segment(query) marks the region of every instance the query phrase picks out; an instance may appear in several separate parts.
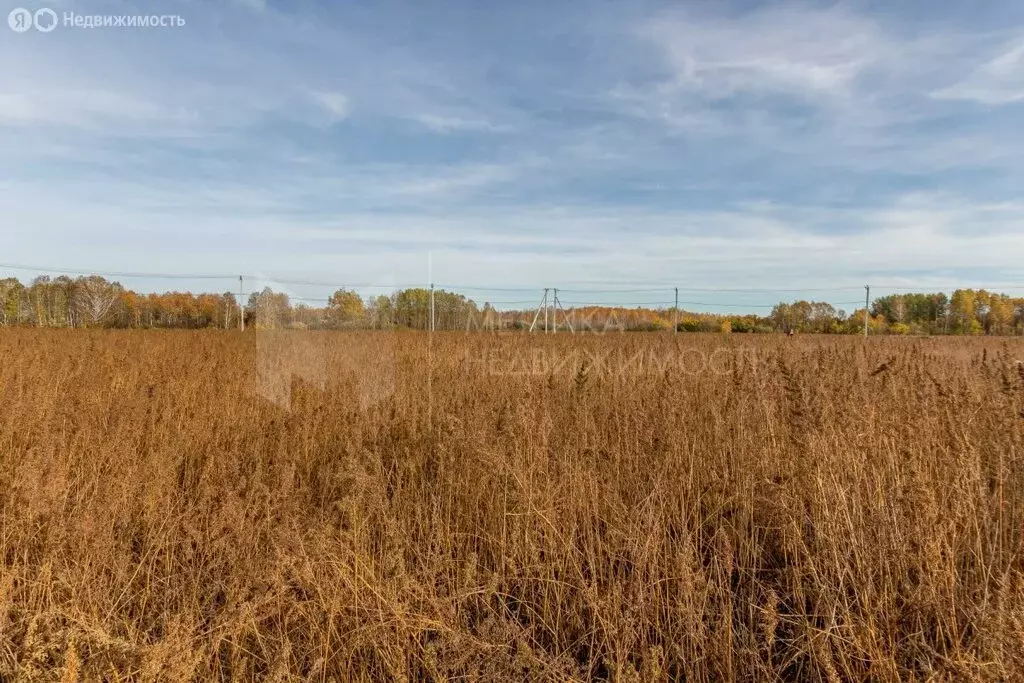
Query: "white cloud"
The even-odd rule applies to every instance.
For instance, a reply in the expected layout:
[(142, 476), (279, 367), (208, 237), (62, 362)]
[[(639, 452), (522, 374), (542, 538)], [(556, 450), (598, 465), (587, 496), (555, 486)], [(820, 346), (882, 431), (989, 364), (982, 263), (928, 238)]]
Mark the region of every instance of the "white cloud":
[(27, 126), (46, 124), (70, 125), (86, 128), (98, 128), (126, 124), (189, 124), (197, 122), (197, 117), (186, 109), (137, 98), (131, 94), (112, 90), (61, 88), (0, 94), (0, 124)]
[(513, 129), (506, 125), (495, 124), (485, 119), (433, 114), (418, 114), (412, 117), (415, 121), (436, 132), (445, 133), (460, 131), (505, 132), (509, 132)]
[(638, 33), (650, 40), (666, 54), (674, 72), (673, 80), (665, 86), (671, 89), (698, 90), (708, 97), (725, 97), (741, 92), (782, 92), (810, 98), (850, 95), (859, 76), (885, 59), (892, 51), (891, 42), (874, 22), (841, 9), (809, 10), (783, 6), (748, 13), (738, 19), (712, 19), (691, 15), (670, 14), (642, 24)]
[[(960, 282), (990, 286), (1006, 281), (1024, 259), (1018, 225), (1024, 223), (1024, 205), (1018, 201), (977, 202), (954, 195), (910, 193), (882, 205), (841, 209), (825, 205), (748, 204), (710, 209), (662, 209), (622, 206), (519, 206), (494, 203), (476, 192), (508, 181), (502, 170), (469, 166), (432, 181), (407, 170), (356, 171), (335, 183), (298, 178), (291, 184), (215, 186), (197, 194), (192, 186), (164, 187), (95, 182), (76, 191), (43, 191), (30, 184), (6, 186), (4, 206), (11, 252), (27, 262), (54, 263), (47, 246), (59, 242), (75, 252), (56, 264), (139, 271), (139, 253), (150, 270), (175, 270), (177, 259), (188, 258), (193, 270), (246, 270), (247, 264), (273, 273), (318, 268), (359, 281), (386, 265), (400, 270), (434, 252), (440, 281), (483, 286), (505, 283), (544, 286), (599, 277), (623, 283), (655, 281), (680, 286), (773, 288), (849, 286), (903, 278), (909, 288)], [(194, 243), (177, 238), (183, 225), (202, 236), (211, 265), (194, 261)], [(353, 208), (353, 199), (366, 202), (375, 186), (385, 210)], [(961, 274), (974, 270), (991, 273), (988, 284)], [(246, 244), (246, 254), (237, 254), (231, 245)], [(309, 204), (327, 207), (309, 215)], [(931, 273), (947, 272), (941, 284)], [(123, 240), (127, 233), (145, 240)]]
[(345, 95), (335, 92), (316, 92), (312, 94), (316, 102), (327, 112), (330, 117), (332, 122), (336, 122), (344, 120), (349, 117), (351, 109), (349, 100)]
[(1003, 105), (1024, 101), (1024, 40), (1018, 40), (996, 56), (983, 64), (965, 79), (951, 86), (934, 91), (931, 95), (937, 99), (973, 101), (985, 105)]
[[(947, 99), (968, 93), (964, 87), (942, 91), (953, 77), (972, 70), (993, 40), (991, 31), (952, 31), (948, 25), (907, 25), (838, 6), (823, 10), (795, 4), (776, 5), (730, 17), (696, 10), (673, 11), (639, 21), (631, 31), (638, 47), (604, 98), (605, 106), (628, 120), (589, 146), (592, 157), (629, 157), (672, 164), (659, 149), (676, 148), (689, 160), (704, 153), (704, 163), (725, 174), (730, 163), (738, 169), (760, 168), (768, 188), (778, 179), (804, 177), (812, 194), (837, 174), (898, 173), (917, 176), (959, 170), (1017, 173), (1024, 148), (1024, 129), (1001, 124), (981, 128), (954, 111), (954, 105), (934, 96), (937, 91)], [(1004, 102), (1023, 92), (1021, 55), (1015, 42), (984, 68), (990, 83), (982, 90), (976, 77), (971, 95)]]

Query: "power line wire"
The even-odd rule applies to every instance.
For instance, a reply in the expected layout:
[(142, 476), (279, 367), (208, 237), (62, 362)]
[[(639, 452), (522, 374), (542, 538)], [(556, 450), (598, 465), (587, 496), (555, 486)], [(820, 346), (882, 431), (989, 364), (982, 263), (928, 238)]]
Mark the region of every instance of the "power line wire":
[(535, 287), (496, 287), (470, 286), (447, 284), (435, 283), (437, 287), (462, 290), (467, 291), (496, 292), (535, 292), (539, 289)]
[[(662, 287), (624, 287), (613, 289), (585, 289), (559, 288), (560, 292), (575, 294), (624, 294), (664, 292), (668, 291), (716, 293), (764, 293), (831, 292), (860, 290), (861, 286), (798, 288), (773, 288), (677, 287), (666, 285)], [(0, 263), (0, 268), (15, 270), (74, 275), (96, 275), (104, 277), (165, 279), (170, 280), (236, 280), (239, 274), (224, 275), (205, 273), (192, 274), (132, 271), (100, 271)], [(297, 286), (311, 286), (338, 289), (378, 289), (391, 290), (413, 288), (426, 289), (425, 284), (341, 284), (324, 280), (276, 278), (269, 275), (242, 274), (243, 278), (261, 283)], [(536, 287), (492, 287), (473, 285), (435, 284), (436, 288), (454, 292), (538, 292)], [(726, 308), (773, 308), (776, 304), (728, 303), (691, 301), (680, 301), (678, 305)], [(957, 290), (963, 285), (932, 285), (915, 287), (906, 285), (873, 285), (874, 290)], [(578, 301), (563, 301), (567, 305), (586, 306), (671, 306), (676, 302), (593, 303)], [(988, 285), (987, 290), (1022, 290), (1024, 285)], [(536, 303), (532, 301), (493, 301), (494, 305), (526, 305)], [(327, 302), (326, 298), (289, 296), (296, 301)], [(606, 280), (568, 282), (567, 284), (597, 284), (611, 282)], [(837, 306), (860, 305), (860, 301), (833, 303)]]
[(341, 284), (325, 281), (303, 280), (293, 280), (261, 275), (244, 276), (245, 277), (259, 282), (284, 285), (301, 286), (313, 286), (337, 289), (400, 289), (414, 287), (424, 288), (423, 284), (387, 284), (387, 285), (367, 283), (357, 283)]
[[(131, 272), (101, 271), (71, 269), (49, 268), (43, 267), (0, 263), (0, 268), (29, 271), (77, 275), (96, 275), (104, 277), (114, 277), (137, 278), (197, 280), (204, 279), (237, 279), (238, 275), (188, 274), (151, 273)], [(243, 276), (252, 279), (256, 279), (252, 276)]]
[(597, 289), (568, 289), (559, 288), (559, 292), (582, 293), (657, 292), (670, 291), (677, 288), (679, 292), (729, 293), (735, 293), (808, 292), (863, 290), (863, 286), (851, 287), (828, 287), (795, 289), (773, 288), (710, 288), (676, 287), (672, 284), (661, 287), (656, 288), (603, 290)]

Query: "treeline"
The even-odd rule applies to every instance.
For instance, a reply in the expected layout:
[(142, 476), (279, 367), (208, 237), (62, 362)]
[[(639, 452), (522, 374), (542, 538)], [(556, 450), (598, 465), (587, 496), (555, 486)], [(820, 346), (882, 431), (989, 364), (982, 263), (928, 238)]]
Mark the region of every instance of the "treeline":
[[(417, 288), (405, 289), (389, 295), (363, 299), (354, 291), (338, 290), (323, 305), (315, 306), (268, 288), (248, 295), (241, 310), (237, 296), (230, 291), (219, 294), (176, 292), (141, 294), (125, 288), (119, 283), (95, 275), (84, 277), (38, 277), (27, 285), (14, 278), (0, 279), (0, 326), (24, 325), (45, 327), (174, 328), (196, 329), (209, 328), (233, 329), (240, 326), (240, 315), (244, 315), (245, 327), (260, 329), (332, 329), (400, 326), (426, 330), (430, 325), (430, 290)], [(461, 294), (436, 289), (434, 293), (434, 329), (464, 329), (493, 319), (496, 314), (488, 304), (481, 308)]]
[[(141, 294), (98, 276), (48, 278), (42, 275), (26, 285), (14, 278), (0, 279), (0, 326), (147, 328), (238, 328), (243, 321), (249, 329), (378, 329), (400, 327), (423, 330), (431, 327), (430, 289), (412, 288), (364, 299), (355, 291), (339, 290), (318, 306), (269, 289), (250, 294), (241, 307), (235, 293), (207, 294), (176, 292)], [(514, 330), (527, 328), (600, 332), (670, 330), (677, 322), (680, 331), (696, 332), (861, 334), (865, 326), (864, 308), (849, 313), (824, 302), (801, 301), (777, 304), (768, 315), (729, 315), (658, 309), (594, 306), (544, 311), (530, 310), (498, 311), (486, 302), (482, 306), (458, 293), (434, 290), (433, 327), (439, 330)], [(1024, 299), (980, 290), (961, 289), (948, 296), (943, 293), (890, 294), (872, 301), (867, 315), (870, 334), (913, 334), (1024, 335)]]

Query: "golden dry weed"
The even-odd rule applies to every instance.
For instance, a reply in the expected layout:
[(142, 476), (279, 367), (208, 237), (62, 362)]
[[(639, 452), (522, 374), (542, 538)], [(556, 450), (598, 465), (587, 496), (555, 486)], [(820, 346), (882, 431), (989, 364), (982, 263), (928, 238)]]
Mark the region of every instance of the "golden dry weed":
[[(35, 681), (686, 680), (1021, 680), (1024, 669), (1024, 381), (1021, 342), (1007, 339), (873, 339), (649, 334), (600, 336), (297, 332), (297, 359), (252, 333), (10, 330), (0, 330), (0, 679)], [(288, 376), (287, 387), (264, 377), (277, 366)]]

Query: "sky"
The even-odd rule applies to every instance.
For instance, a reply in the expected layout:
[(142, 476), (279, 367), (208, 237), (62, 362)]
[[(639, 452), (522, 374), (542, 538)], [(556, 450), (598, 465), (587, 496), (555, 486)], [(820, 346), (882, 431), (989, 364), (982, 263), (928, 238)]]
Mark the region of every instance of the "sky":
[[(61, 23), (51, 32), (0, 30), (0, 255), (0, 264), (101, 272), (224, 275), (225, 280), (118, 277), (123, 285), (144, 291), (219, 291), (270, 284), (295, 296), (322, 297), (343, 284), (367, 294), (431, 282), (507, 306), (539, 301), (542, 287), (560, 287), (563, 302), (671, 305), (676, 286), (691, 309), (768, 307), (781, 299), (816, 298), (854, 308), (868, 282), (873, 293), (982, 286), (1024, 296), (1024, 2), (848, 2), (537, 2), (421, 1), (329, 2), (259, 0), (131, 2), (1, 0), (0, 10), (52, 8), (58, 15), (177, 15), (185, 26), (83, 28)], [(0, 269), (26, 280), (36, 272)]]

